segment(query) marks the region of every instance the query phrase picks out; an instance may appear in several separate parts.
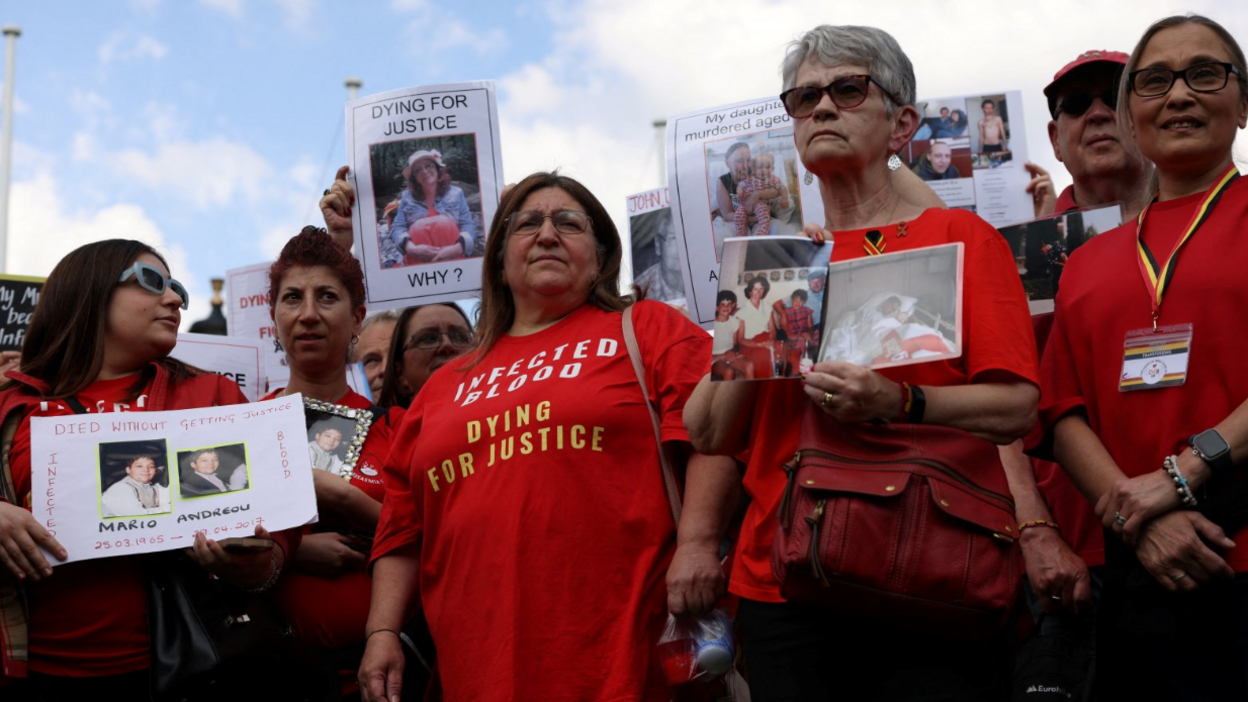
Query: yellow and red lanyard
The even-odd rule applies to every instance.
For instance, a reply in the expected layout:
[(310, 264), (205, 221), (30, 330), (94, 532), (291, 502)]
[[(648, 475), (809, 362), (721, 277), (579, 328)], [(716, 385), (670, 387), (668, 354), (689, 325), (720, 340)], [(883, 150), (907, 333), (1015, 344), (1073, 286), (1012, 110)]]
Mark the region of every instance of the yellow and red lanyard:
[(1219, 199), (1239, 175), (1237, 168), (1233, 163), (1213, 184), (1206, 192), (1203, 199), (1183, 233), (1164, 262), (1160, 265), (1143, 239), (1145, 219), (1152, 202), (1156, 202), (1157, 196), (1140, 213), (1137, 219), (1137, 251), (1140, 270), (1150, 297), (1152, 312), (1153, 327), (1156, 331), (1164, 294), (1173, 276), (1179, 251), (1209, 217)]

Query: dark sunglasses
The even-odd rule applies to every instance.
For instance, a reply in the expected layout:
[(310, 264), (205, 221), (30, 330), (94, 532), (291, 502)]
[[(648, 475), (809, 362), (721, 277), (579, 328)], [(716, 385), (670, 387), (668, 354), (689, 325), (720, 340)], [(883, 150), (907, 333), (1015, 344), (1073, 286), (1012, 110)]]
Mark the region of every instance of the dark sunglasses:
[(1156, 97), (1168, 93), (1177, 79), (1181, 77), (1189, 88), (1196, 92), (1208, 93), (1220, 91), (1227, 85), (1230, 75), (1239, 73), (1238, 69), (1230, 63), (1218, 62), (1206, 62), (1192, 65), (1185, 69), (1177, 71), (1162, 67), (1152, 67), (1134, 71), (1129, 74), (1129, 84), (1138, 97)]
[(882, 83), (868, 75), (854, 75), (840, 78), (822, 87), (798, 87), (782, 92), (779, 97), (787, 113), (794, 119), (810, 118), (825, 93), (829, 96), (835, 105), (843, 109), (855, 108), (867, 99), (869, 86), (872, 82), (878, 86), (882, 93), (898, 105), (902, 104)]
[(119, 278), (119, 283), (123, 283), (133, 276), (142, 288), (158, 296), (162, 296), (167, 288), (172, 289), (182, 300), (181, 308), (185, 310), (189, 307), (189, 294), (183, 285), (177, 280), (167, 276), (152, 265), (141, 262), (135, 262), (131, 267), (124, 270)]
[(1110, 89), (1100, 94), (1094, 95), (1083, 93), (1076, 93), (1066, 96), (1054, 109), (1053, 118), (1057, 119), (1059, 113), (1065, 113), (1072, 117), (1078, 117), (1084, 114), (1091, 106), (1094, 100), (1098, 98), (1111, 110), (1117, 110), (1118, 93), (1116, 89)]

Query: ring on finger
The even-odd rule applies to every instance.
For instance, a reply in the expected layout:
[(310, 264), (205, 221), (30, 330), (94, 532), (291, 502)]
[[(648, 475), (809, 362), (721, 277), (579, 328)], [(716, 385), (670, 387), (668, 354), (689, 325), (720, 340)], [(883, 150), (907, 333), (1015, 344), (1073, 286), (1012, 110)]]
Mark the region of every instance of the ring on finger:
[(826, 408), (830, 406), (831, 402), (835, 399), (836, 394), (832, 392), (825, 392), (821, 401), (821, 405)]
[(1050, 595), (1050, 599), (1055, 602), (1061, 602), (1062, 598), (1060, 596), (1056, 595)]
[(1171, 575), (1170, 577), (1172, 581), (1176, 583), (1188, 577), (1188, 573), (1181, 571), (1176, 575)]
[(1118, 525), (1121, 526), (1125, 525), (1128, 520), (1124, 516), (1117, 512), (1115, 512), (1114, 517), (1115, 520)]

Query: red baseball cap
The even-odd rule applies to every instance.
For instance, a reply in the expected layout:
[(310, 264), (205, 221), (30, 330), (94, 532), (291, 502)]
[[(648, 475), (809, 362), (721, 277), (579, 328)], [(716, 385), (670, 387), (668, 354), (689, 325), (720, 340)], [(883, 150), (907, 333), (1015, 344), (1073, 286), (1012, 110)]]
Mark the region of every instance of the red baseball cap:
[(1057, 72), (1052, 81), (1043, 91), (1048, 101), (1049, 112), (1052, 116), (1056, 109), (1057, 90), (1060, 82), (1070, 74), (1078, 69), (1095, 64), (1107, 64), (1111, 67), (1120, 70), (1128, 63), (1129, 56), (1122, 52), (1102, 50), (1090, 50), (1084, 52)]

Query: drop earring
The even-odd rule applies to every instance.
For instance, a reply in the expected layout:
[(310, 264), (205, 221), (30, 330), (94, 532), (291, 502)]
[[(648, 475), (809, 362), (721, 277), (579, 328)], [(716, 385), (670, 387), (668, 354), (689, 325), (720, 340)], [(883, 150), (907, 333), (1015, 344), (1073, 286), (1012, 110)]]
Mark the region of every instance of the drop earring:
[(895, 152), (888, 157), (887, 166), (889, 170), (895, 172), (902, 168), (902, 161)]

